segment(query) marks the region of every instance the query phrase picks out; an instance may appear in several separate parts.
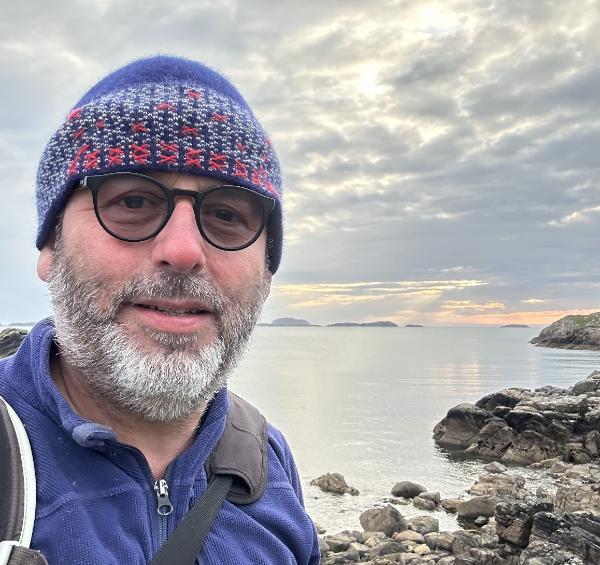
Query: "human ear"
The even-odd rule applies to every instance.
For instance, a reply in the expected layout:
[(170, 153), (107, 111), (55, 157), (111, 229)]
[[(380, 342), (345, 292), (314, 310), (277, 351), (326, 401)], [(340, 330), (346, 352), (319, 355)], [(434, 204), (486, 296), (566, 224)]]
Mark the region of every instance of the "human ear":
[(47, 282), (53, 261), (56, 237), (56, 235), (53, 231), (44, 246), (40, 251), (37, 263), (37, 272), (38, 276), (43, 282)]

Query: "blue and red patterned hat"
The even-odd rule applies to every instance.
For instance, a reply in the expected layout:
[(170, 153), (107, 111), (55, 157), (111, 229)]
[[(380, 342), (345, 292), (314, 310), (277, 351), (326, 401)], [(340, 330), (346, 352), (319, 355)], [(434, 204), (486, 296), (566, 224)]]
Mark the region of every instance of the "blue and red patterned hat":
[(65, 121), (51, 138), (43, 153), (37, 174), (36, 195), (39, 225), (36, 243), (39, 250), (43, 247), (72, 191), (84, 176), (120, 171), (158, 170), (175, 171), (212, 177), (247, 188), (276, 199), (276, 206), (267, 226), (270, 270), (274, 274), (280, 264), (282, 245), (281, 176), (278, 158), (269, 139), (244, 99), (231, 83), (215, 71), (195, 61), (171, 56), (157, 56), (136, 61), (112, 73), (92, 87), (69, 113)]

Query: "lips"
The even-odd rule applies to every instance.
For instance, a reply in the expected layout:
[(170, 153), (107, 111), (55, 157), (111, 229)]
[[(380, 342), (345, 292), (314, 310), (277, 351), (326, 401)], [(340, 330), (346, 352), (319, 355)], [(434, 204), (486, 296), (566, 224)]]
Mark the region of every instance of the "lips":
[(205, 314), (210, 312), (205, 308), (178, 308), (162, 306), (151, 304), (135, 304), (135, 306), (150, 310), (153, 310), (170, 315), (176, 316), (193, 315)]

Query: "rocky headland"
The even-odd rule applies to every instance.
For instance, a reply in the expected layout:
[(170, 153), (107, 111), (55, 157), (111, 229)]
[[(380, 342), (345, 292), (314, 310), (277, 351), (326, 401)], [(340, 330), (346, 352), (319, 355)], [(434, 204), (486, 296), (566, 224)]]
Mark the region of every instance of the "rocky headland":
[[(534, 390), (510, 388), (484, 397), (474, 404), (461, 404), (449, 410), (446, 417), (434, 427), (434, 439), (439, 446), (457, 453), (490, 460), (477, 480), (467, 491), (454, 498), (441, 498), (439, 492), (428, 492), (425, 486), (407, 481), (397, 482), (375, 507), (367, 509), (360, 516), (361, 531), (346, 531), (331, 535), (321, 530), (321, 551), (323, 565), (352, 562), (457, 565), (519, 565), (600, 564), (600, 371), (595, 371), (586, 379), (566, 389), (547, 386)], [(438, 521), (431, 513), (441, 510), (456, 514), (460, 530), (440, 531)], [(352, 492), (339, 474), (334, 481), (322, 481), (324, 485), (335, 484), (338, 493)], [(539, 476), (545, 486), (536, 486), (521, 474), (519, 467)], [(424, 513), (407, 519), (402, 514), (402, 506), (410, 505)]]
[(341, 322), (330, 324), (326, 327), (398, 327), (398, 325), (391, 321), (377, 321), (373, 322), (365, 322), (361, 323), (353, 322)]
[(533, 338), (530, 342), (536, 346), (569, 349), (594, 350), (600, 350), (600, 312), (596, 312), (588, 315), (570, 315), (562, 318), (543, 329), (537, 337)]

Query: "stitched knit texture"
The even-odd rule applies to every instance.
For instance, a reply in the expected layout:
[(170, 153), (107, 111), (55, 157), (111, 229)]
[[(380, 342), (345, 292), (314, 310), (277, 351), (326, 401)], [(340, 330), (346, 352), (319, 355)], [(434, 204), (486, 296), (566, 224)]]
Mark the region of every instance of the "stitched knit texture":
[(241, 94), (220, 74), (197, 62), (177, 57), (159, 56), (136, 61), (110, 74), (90, 89), (75, 106), (46, 146), (38, 168), (36, 191), (38, 218), (37, 248), (42, 248), (68, 198), (81, 179), (86, 176), (121, 171), (164, 170), (214, 177), (219, 182), (239, 185), (275, 199), (276, 205), (268, 224), (270, 271), (275, 274), (280, 262), (282, 246), (281, 176), (278, 158), (268, 137)]
[[(224, 430), (228, 403), (226, 390), (219, 391), (206, 412), (196, 438), (190, 447), (170, 464), (166, 473), (173, 513), (166, 517), (159, 516), (149, 467), (141, 452), (119, 442), (111, 430), (75, 414), (56, 388), (47, 369), (54, 328), (48, 319), (35, 326), (14, 356), (0, 360), (0, 393), (10, 404), (25, 424), (33, 451), (37, 483), (37, 505), (32, 547), (42, 551), (51, 565), (65, 564), (140, 565), (148, 562), (185, 516), (191, 506), (206, 491), (207, 481), (204, 464)], [(282, 434), (269, 424), (268, 433), (268, 484), (264, 496), (250, 505), (236, 505), (226, 502), (220, 510), (197, 561), (203, 565), (215, 564), (316, 565), (319, 561), (319, 545), (314, 527), (303, 507), (299, 477), (289, 448)]]

